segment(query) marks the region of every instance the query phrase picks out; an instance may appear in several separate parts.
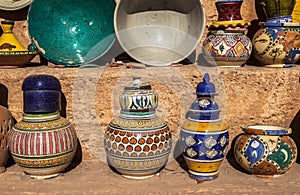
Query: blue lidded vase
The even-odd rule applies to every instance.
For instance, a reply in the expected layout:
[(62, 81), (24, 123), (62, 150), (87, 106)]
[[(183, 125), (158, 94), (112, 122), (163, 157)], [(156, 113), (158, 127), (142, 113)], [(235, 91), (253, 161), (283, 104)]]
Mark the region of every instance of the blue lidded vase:
[(61, 109), (61, 85), (58, 79), (54, 76), (43, 74), (30, 75), (24, 80), (22, 85), (24, 105), (24, 111), (22, 120), (13, 126), (10, 134), (9, 143), (9, 149), (14, 160), (31, 178), (38, 179), (49, 179), (60, 175), (70, 164), (74, 158), (78, 142), (75, 128), (68, 120), (61, 116), (59, 112)]
[(188, 169), (189, 176), (199, 182), (216, 179), (219, 173), (219, 167), (221, 166), (222, 162), (225, 157), (229, 140), (229, 135), (226, 124), (219, 118), (220, 110), (218, 105), (214, 98), (217, 95), (214, 84), (210, 82), (210, 78), (207, 72), (204, 76), (203, 81), (197, 85), (196, 93), (197, 97), (190, 107), (190, 108), (186, 115), (186, 119), (183, 124), (180, 131), (180, 144), (183, 152), (183, 156)]
[(50, 75), (42, 74), (32, 75), (27, 77), (24, 81), (22, 86), (24, 103), (23, 107), (25, 113), (47, 113), (59, 111), (61, 110), (61, 85), (59, 81), (56, 77)]

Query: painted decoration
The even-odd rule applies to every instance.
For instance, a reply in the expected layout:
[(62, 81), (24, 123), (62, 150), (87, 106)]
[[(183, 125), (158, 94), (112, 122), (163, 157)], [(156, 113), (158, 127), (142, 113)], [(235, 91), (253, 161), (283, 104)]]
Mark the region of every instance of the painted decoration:
[[(209, 75), (206, 73), (202, 82), (198, 84), (196, 92), (197, 97), (191, 106), (187, 114), (187, 118), (182, 125), (180, 133), (180, 141), (183, 152), (183, 156), (188, 167), (189, 177), (198, 181), (204, 181), (218, 178), (219, 168), (226, 154), (229, 140), (229, 135), (226, 124), (219, 118), (220, 109), (214, 99), (216, 95), (214, 84), (210, 82)], [(204, 104), (200, 102), (207, 102)]]
[(241, 66), (246, 63), (250, 56), (252, 51), (252, 44), (250, 39), (241, 31), (224, 31), (218, 30), (220, 31), (211, 31), (207, 38), (203, 41), (204, 52), (207, 56), (207, 60), (213, 64), (215, 63), (219, 66)]
[(160, 118), (156, 116), (155, 112), (158, 102), (157, 93), (151, 89), (151, 86), (141, 82), (139, 77), (134, 80), (133, 84), (126, 87), (124, 93), (120, 95), (121, 114), (111, 121), (106, 131), (104, 141), (107, 158), (109, 165), (113, 167), (124, 177), (136, 179), (141, 179), (151, 177), (166, 165), (171, 148), (171, 133), (166, 123)]
[(296, 160), (297, 154), (297, 148), (295, 142), (288, 135), (292, 131), (289, 127), (288, 129), (276, 126), (258, 125), (252, 125), (244, 128), (245, 133), (238, 136), (238, 137), (234, 145), (234, 153), (236, 160), (240, 166), (250, 173), (259, 176), (268, 176), (272, 177), (276, 175), (279, 175), (284, 173), (292, 167)]
[(74, 127), (65, 119), (59, 116), (58, 112), (48, 114), (24, 114), (23, 120), (14, 126), (10, 136), (10, 150), (14, 160), (19, 166), (23, 168), (24, 172), (30, 175), (34, 178), (47, 178), (56, 176), (63, 171), (71, 162), (75, 153), (77, 145), (77, 139)]
[(254, 36), (252, 41), (253, 45), (253, 54), (256, 59), (263, 65), (286, 64), (293, 64), (300, 59), (300, 32), (299, 23), (289, 23), (267, 22), (263, 24), (262, 28), (258, 30)]

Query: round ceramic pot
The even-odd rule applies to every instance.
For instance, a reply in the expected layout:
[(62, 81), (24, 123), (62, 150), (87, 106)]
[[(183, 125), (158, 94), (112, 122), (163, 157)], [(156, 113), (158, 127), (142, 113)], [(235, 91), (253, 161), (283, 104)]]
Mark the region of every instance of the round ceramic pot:
[(137, 179), (151, 177), (166, 165), (171, 148), (171, 135), (168, 126), (162, 120), (155, 116), (148, 116), (136, 118), (131, 116), (122, 115), (111, 121), (105, 135), (105, 149), (107, 153), (108, 163), (124, 176), (124, 177)]
[(237, 140), (234, 144), (234, 152), (235, 158), (239, 165), (243, 168), (248, 172), (255, 175), (265, 177), (279, 175), (284, 173), (293, 166), (296, 160), (297, 154), (297, 148), (295, 143), (288, 135), (293, 131), (289, 128), (285, 128), (277, 126), (259, 125), (254, 125), (243, 128), (245, 133), (238, 136)]
[(290, 64), (293, 64), (300, 59), (300, 27), (299, 23), (287, 23), (269, 22), (265, 22), (261, 28), (257, 31), (252, 40), (253, 48), (253, 54), (256, 59), (263, 65)]
[(212, 98), (216, 95), (214, 84), (209, 81), (210, 79), (207, 73), (204, 75), (203, 82), (198, 83), (196, 92), (197, 98), (192, 104), (186, 115), (186, 119), (183, 124), (180, 131), (180, 142), (183, 152), (183, 156), (188, 167), (189, 176), (198, 181), (202, 181), (216, 179), (218, 176), (220, 166), (225, 156), (229, 140), (229, 136), (226, 124), (220, 120), (219, 115), (220, 111), (217, 102)]
[(59, 80), (53, 76), (49, 75), (41, 74), (37, 74), (35, 75), (31, 75), (27, 77), (24, 81), (22, 85), (23, 95), (23, 108), (25, 113), (48, 113), (62, 110), (61, 109), (61, 86)]
[(295, 5), (296, 0), (261, 0), (261, 5), (262, 5), (266, 15), (269, 19), (269, 20), (274, 17), (275, 18), (279, 16), (287, 16), (287, 17), (291, 16), (292, 13)]
[(151, 86), (144, 84), (139, 80), (141, 78), (135, 78), (135, 81), (130, 85), (126, 87), (124, 93), (120, 95), (121, 113), (111, 121), (106, 131), (104, 141), (108, 164), (117, 170), (124, 177), (136, 179), (144, 179), (152, 176), (166, 165), (171, 148), (171, 133), (166, 123), (160, 118), (156, 116), (155, 112), (158, 102), (157, 93), (151, 89)]
[(59, 111), (54, 113), (42, 114), (23, 114), (23, 119), (14, 126), (11, 132), (9, 149), (16, 164), (23, 168), (24, 172), (35, 178), (42, 178), (42, 179), (54, 177), (65, 170), (69, 165), (74, 157), (77, 145), (77, 139), (75, 130), (71, 123), (59, 115)]
[(243, 0), (229, 0), (225, 1), (220, 1), (216, 2), (216, 6), (218, 13), (218, 21), (227, 21), (238, 20), (242, 20), (242, 17), (240, 11), (241, 6), (243, 2)]
[(252, 50), (252, 44), (250, 39), (245, 35), (243, 31), (211, 31), (208, 37), (204, 40), (203, 45), (204, 49), (204, 53), (208, 62), (212, 64), (216, 63), (219, 66), (240, 66), (244, 65), (249, 58), (251, 54)]
[(9, 135), (14, 124), (14, 121), (11, 113), (9, 110), (2, 106), (0, 106), (0, 130), (1, 128), (0, 135), (0, 173), (4, 172), (5, 170), (5, 166), (7, 162), (9, 155), (8, 143), (9, 139)]

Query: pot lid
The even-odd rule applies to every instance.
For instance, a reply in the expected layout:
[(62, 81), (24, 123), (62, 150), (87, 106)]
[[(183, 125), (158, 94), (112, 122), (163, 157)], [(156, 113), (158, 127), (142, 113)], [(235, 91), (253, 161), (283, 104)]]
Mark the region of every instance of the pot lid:
[(50, 75), (42, 74), (34, 74), (36, 75), (31, 75), (29, 76), (23, 81), (22, 88), (23, 91), (34, 90), (56, 90), (60, 91), (61, 89), (61, 85), (59, 81), (56, 77)]
[(255, 125), (250, 125), (246, 127), (242, 127), (243, 131), (249, 134), (266, 135), (287, 135), (292, 133), (292, 129), (290, 128), (286, 128), (278, 126), (267, 125), (263, 125), (257, 124)]
[(133, 77), (133, 82), (129, 85), (124, 88), (125, 91), (136, 90), (151, 90), (151, 85), (143, 82), (141, 81), (141, 77)]
[(208, 73), (205, 73), (203, 79), (203, 81), (199, 83), (198, 83), (196, 91), (196, 95), (201, 96), (213, 96), (218, 95), (215, 90), (215, 86), (214, 84), (210, 82), (210, 77)]

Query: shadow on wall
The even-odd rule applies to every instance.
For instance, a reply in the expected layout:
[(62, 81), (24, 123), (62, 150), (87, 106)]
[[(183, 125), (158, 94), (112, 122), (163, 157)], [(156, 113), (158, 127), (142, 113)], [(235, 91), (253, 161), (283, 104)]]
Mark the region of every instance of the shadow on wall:
[(296, 161), (299, 165), (300, 163), (300, 110), (299, 110), (296, 115), (292, 121), (290, 125), (290, 128), (292, 128), (292, 134), (290, 136), (295, 142), (297, 146), (298, 153), (297, 157), (297, 161)]
[[(82, 161), (82, 147), (81, 147), (79, 139), (77, 137), (77, 147), (74, 158), (73, 159), (69, 166), (65, 169), (64, 173), (68, 172), (72, 170), (78, 166)], [(65, 118), (67, 118), (67, 110), (66, 112), (67, 102), (66, 97), (62, 91), (61, 93), (61, 108), (60, 115)]]
[(8, 90), (6, 86), (0, 83), (0, 105), (8, 109)]
[(28, 6), (26, 7), (25, 7), (19, 10), (12, 11), (0, 10), (0, 18), (4, 18), (6, 20), (16, 21), (27, 20), (27, 15), (29, 8), (29, 6)]

